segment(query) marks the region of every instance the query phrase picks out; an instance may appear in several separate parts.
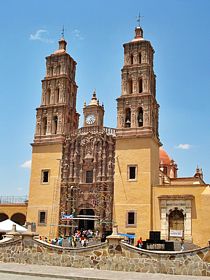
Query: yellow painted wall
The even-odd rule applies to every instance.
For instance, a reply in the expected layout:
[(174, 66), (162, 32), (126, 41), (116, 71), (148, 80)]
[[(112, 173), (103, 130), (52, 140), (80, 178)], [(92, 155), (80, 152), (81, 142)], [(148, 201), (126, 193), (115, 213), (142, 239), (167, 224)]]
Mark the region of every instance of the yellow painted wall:
[(210, 238), (210, 224), (209, 220), (210, 206), (210, 192), (209, 187), (205, 186), (193, 185), (189, 186), (183, 185), (179, 186), (175, 185), (168, 186), (157, 186), (153, 188), (154, 206), (153, 210), (154, 224), (154, 230), (160, 230), (160, 209), (158, 197), (161, 195), (183, 195), (187, 194), (194, 195), (195, 199), (192, 203), (192, 233), (193, 243), (194, 243), (200, 246), (206, 246), (208, 241)]
[(22, 203), (18, 203), (16, 204), (0, 204), (0, 213), (4, 213), (4, 214), (8, 215), (9, 219), (11, 219), (12, 215), (18, 213), (20, 213), (26, 216), (27, 212), (27, 204)]
[[(148, 233), (151, 229), (152, 225), (152, 196), (151, 192), (152, 190), (151, 186), (155, 183), (157, 183), (158, 178), (159, 158), (159, 146), (152, 139), (146, 138), (134, 138), (130, 139), (117, 139), (116, 144), (115, 176), (114, 181), (114, 223), (118, 225), (118, 231), (122, 233), (135, 233), (137, 237), (142, 235), (143, 239), (148, 238)], [(137, 211), (137, 226), (135, 227), (126, 226), (126, 221), (127, 211)], [(128, 181), (128, 166), (133, 164), (137, 166), (138, 173), (136, 181)]]
[[(32, 153), (32, 163), (30, 185), (29, 200), (27, 218), (27, 222), (35, 222), (37, 226), (37, 231), (40, 235), (49, 237), (51, 227), (49, 226), (52, 224), (58, 224), (59, 207), (60, 195), (60, 181), (59, 174), (60, 164), (60, 160), (62, 156), (62, 144), (51, 144), (49, 145), (34, 145)], [(38, 225), (38, 211), (47, 211), (47, 225)], [(44, 169), (49, 169), (50, 171), (49, 184), (42, 184), (41, 179), (41, 171)], [(57, 235), (57, 227), (53, 229), (56, 229), (56, 230), (51, 237)], [(54, 217), (52, 217), (52, 213), (54, 213)], [(55, 211), (52, 211), (53, 207)]]

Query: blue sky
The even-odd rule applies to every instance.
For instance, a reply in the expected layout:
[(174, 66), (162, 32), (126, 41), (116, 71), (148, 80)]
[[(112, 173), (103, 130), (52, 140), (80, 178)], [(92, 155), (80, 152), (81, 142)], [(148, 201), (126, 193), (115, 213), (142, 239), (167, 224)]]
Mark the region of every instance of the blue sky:
[(210, 131), (209, 127), (210, 119), (209, 109), (210, 81), (210, 0), (162, 0), (98, 1), (94, 0), (84, 1), (39, 1), (8, 0), (1, 3), (0, 29), (1, 38), (0, 51), (1, 106), (0, 115), (1, 135), (0, 156), (0, 195), (23, 195), (28, 193), (30, 172), (27, 162), (31, 160), (31, 147), (35, 126), (35, 108), (40, 105), (41, 95), (41, 81), (45, 74), (45, 57), (56, 50), (62, 27), (65, 26), (65, 37), (68, 42), (68, 51), (77, 62), (76, 80), (79, 87), (78, 92), (77, 108), (81, 115), (82, 124), (82, 109), (84, 101), (89, 102), (94, 88), (100, 100), (105, 106), (105, 126), (116, 127), (116, 98), (120, 96), (121, 84), (121, 69), (123, 65), (123, 43), (130, 41), (133, 37), (136, 23), (136, 17), (140, 11), (143, 16), (142, 23), (145, 39), (150, 40), (155, 50), (154, 66), (157, 79), (157, 99), (160, 106), (160, 138), (167, 152), (178, 163), (179, 171), (179, 176), (192, 176), (197, 165), (203, 168), (205, 181), (210, 183)]

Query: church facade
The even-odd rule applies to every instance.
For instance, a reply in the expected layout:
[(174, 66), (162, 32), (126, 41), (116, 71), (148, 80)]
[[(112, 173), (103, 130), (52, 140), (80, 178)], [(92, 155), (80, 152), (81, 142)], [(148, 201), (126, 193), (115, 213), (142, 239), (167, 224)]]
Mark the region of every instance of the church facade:
[(79, 115), (76, 110), (77, 92), (77, 85), (75, 80), (76, 68), (76, 63), (66, 50), (67, 43), (63, 37), (59, 42), (59, 49), (46, 58), (46, 75), (42, 82), (42, 93), (41, 104), (37, 109), (35, 134), (32, 146), (32, 163), (29, 198), (27, 213), (27, 222), (36, 222), (37, 230), (40, 234), (51, 238), (60, 234), (70, 235), (76, 227), (97, 230), (101, 233), (111, 233), (113, 225), (117, 223), (119, 232), (133, 234), (146, 240), (151, 230), (161, 231), (161, 238), (167, 240), (184, 239), (199, 245), (206, 245), (210, 235), (210, 223), (206, 218), (209, 208), (210, 188), (203, 180), (202, 170), (198, 168), (194, 176), (185, 178), (177, 178), (177, 165), (161, 147), (158, 130), (159, 122), (159, 107), (156, 97), (156, 78), (153, 67), (154, 50), (150, 42), (144, 39), (141, 26), (135, 28), (135, 38), (124, 45), (124, 63), (121, 76), (121, 93), (117, 99), (117, 129), (104, 127), (104, 107), (98, 100), (95, 91), (89, 104), (84, 104), (83, 111), (84, 125), (79, 129)]

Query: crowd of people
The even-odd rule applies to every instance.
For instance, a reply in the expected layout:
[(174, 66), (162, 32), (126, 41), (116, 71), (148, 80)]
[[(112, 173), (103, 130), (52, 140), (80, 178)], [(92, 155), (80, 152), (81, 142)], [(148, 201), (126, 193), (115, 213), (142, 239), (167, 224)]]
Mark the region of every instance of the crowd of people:
[(40, 240), (44, 241), (49, 244), (65, 247), (70, 247), (74, 248), (79, 247), (86, 247), (90, 243), (98, 242), (100, 239), (98, 230), (94, 231), (89, 229), (87, 230), (82, 230), (76, 229), (72, 235), (66, 236), (61, 236), (57, 238), (52, 239), (48, 239), (50, 238), (40, 236)]

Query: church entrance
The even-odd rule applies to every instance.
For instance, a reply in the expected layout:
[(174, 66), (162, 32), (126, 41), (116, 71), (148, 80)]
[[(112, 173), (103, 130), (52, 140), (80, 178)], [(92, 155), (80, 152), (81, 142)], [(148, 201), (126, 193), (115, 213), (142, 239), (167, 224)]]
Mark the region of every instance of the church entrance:
[(94, 221), (95, 223), (94, 218), (95, 214), (93, 209), (81, 209), (79, 213), (79, 216), (84, 216), (84, 219), (79, 220), (79, 229), (87, 230), (89, 229), (94, 230)]
[(169, 216), (169, 239), (171, 240), (175, 240), (184, 238), (184, 216), (181, 210), (176, 209), (170, 213)]

